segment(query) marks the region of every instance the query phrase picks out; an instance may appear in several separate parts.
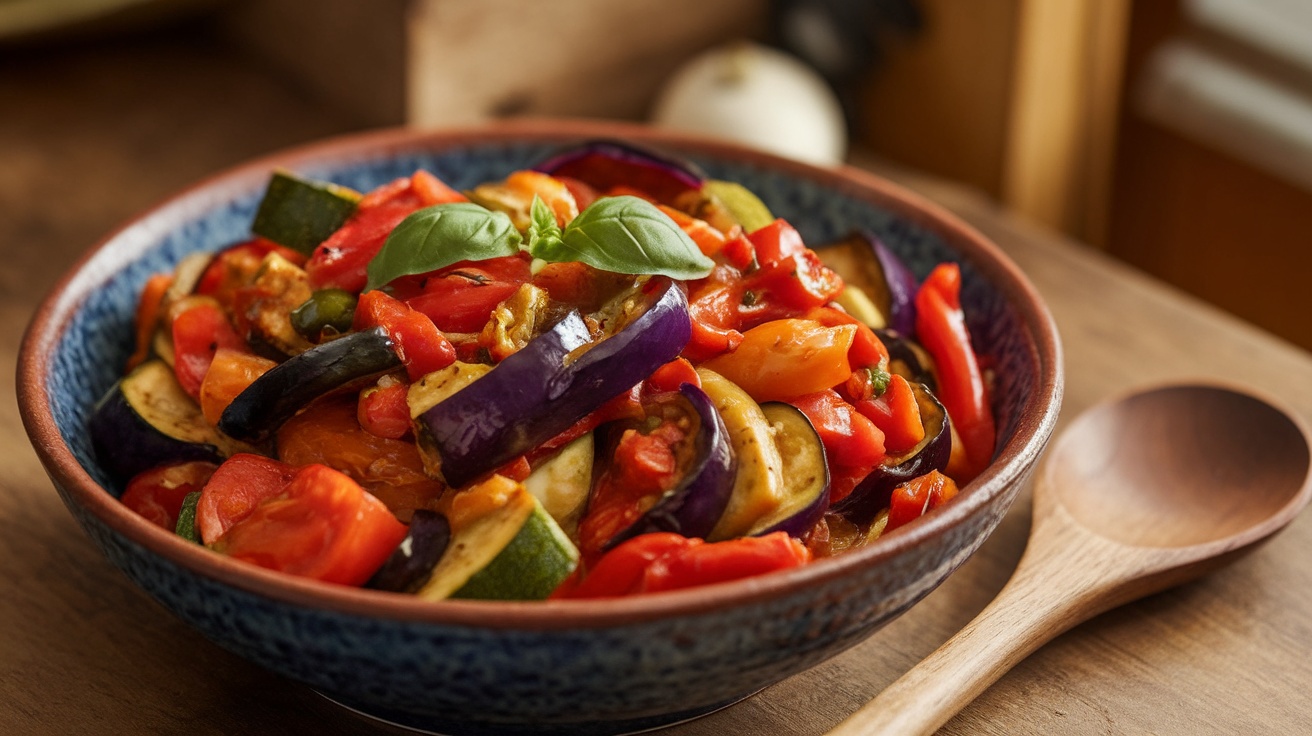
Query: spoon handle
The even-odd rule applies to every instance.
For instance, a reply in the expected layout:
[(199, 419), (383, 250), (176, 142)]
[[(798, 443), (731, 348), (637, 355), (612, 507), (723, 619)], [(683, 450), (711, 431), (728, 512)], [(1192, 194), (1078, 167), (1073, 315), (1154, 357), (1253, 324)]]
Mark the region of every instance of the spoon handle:
[(1071, 555), (1065, 549), (1031, 545), (1011, 579), (990, 605), (956, 635), (832, 730), (828, 736), (854, 736), (868, 734), (931, 734), (1024, 658), (1061, 633), (1107, 607), (1099, 604), (1106, 579), (1096, 574), (1072, 574), (1072, 570), (1079, 570), (1082, 555)]

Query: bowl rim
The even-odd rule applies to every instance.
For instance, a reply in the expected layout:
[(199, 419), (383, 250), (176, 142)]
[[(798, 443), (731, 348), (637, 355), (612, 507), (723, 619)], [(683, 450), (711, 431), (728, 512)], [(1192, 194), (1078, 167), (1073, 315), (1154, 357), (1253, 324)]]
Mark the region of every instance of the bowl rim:
[[(283, 603), (344, 614), (422, 623), (495, 629), (544, 630), (605, 628), (762, 603), (827, 583), (869, 565), (877, 565), (923, 545), (962, 524), (1024, 478), (1051, 437), (1060, 409), (1064, 383), (1062, 348), (1054, 319), (1032, 283), (995, 243), (943, 207), (874, 174), (848, 166), (825, 168), (769, 154), (729, 142), (626, 122), (533, 118), (437, 129), (389, 128), (333, 137), (260, 156), (201, 179), (117, 227), (78, 258), (42, 300), (24, 334), (19, 352), (17, 390), (20, 413), (33, 447), (54, 483), (115, 533), (178, 566), (216, 582)], [(129, 510), (91, 478), (60, 437), (45, 386), (54, 349), (89, 290), (113, 274), (92, 268), (110, 247), (124, 241), (149, 244), (154, 234), (266, 181), (272, 167), (295, 169), (382, 159), (408, 152), (427, 152), (473, 144), (570, 142), (594, 138), (615, 138), (738, 162), (808, 180), (885, 209), (932, 231), (1005, 295), (1033, 342), (1033, 360), (1038, 364), (1038, 384), (1021, 409), (1016, 430), (987, 469), (950, 503), (866, 547), (786, 571), (707, 586), (618, 599), (542, 601), (425, 601), (409, 595), (335, 585), (275, 572), (218, 555), (154, 525)]]

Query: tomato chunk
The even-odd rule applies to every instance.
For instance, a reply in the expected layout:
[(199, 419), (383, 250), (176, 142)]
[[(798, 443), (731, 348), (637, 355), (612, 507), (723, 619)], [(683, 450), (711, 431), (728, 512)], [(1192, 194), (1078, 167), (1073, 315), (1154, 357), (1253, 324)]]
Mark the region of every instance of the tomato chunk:
[(603, 598), (679, 589), (735, 580), (799, 566), (811, 561), (811, 553), (805, 545), (781, 531), (760, 537), (747, 537), (712, 543), (671, 533), (658, 532), (640, 535), (624, 542), (605, 554), (588, 570), (580, 568), (554, 592), (552, 598)]
[(186, 495), (196, 491), (200, 491), (218, 467), (213, 463), (202, 460), (162, 466), (145, 471), (131, 479), (120, 499), (122, 503), (147, 520), (171, 532), (176, 528), (179, 513)]
[(886, 530), (890, 531), (914, 520), (930, 510), (937, 508), (955, 496), (959, 492), (956, 483), (949, 477), (937, 471), (932, 471), (895, 488), (890, 501), (889, 516)]
[(217, 551), (267, 568), (314, 579), (347, 585), (362, 585), (383, 563), (406, 535), (406, 526), (391, 515), (383, 503), (370, 495), (346, 475), (323, 465), (311, 465), (299, 470), (281, 495), (264, 501), (242, 520), (234, 524), (214, 547)]
[(197, 506), (196, 526), (204, 543), (209, 546), (219, 540), (232, 526), (248, 516), (260, 503), (281, 493), (297, 472), (296, 467), (264, 456), (247, 453), (238, 453), (225, 460), (204, 485)]

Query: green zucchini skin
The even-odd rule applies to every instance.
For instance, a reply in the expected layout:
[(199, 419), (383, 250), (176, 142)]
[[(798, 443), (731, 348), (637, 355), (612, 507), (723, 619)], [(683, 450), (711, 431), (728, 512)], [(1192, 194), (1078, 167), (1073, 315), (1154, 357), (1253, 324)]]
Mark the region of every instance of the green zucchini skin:
[(360, 195), (352, 190), (328, 183), (307, 180), (284, 171), (276, 171), (272, 176), (252, 224), (252, 233), (308, 255), (346, 222), (355, 211)]
[(112, 385), (94, 407), (88, 425), (94, 451), (114, 480), (124, 482), (141, 472), (169, 462), (202, 461), (221, 462), (225, 453), (220, 447), (221, 439), (204, 422), (199, 410), (177, 384), (171, 369), (161, 361), (153, 359)]
[(374, 378), (401, 367), (401, 362), (386, 331), (381, 326), (372, 329), (353, 333), (315, 347), (297, 355), (276, 366), (258, 378), (232, 401), (221, 416), (217, 428), (226, 435), (245, 442), (258, 443), (267, 439), (287, 420), (318, 397), (356, 382)]

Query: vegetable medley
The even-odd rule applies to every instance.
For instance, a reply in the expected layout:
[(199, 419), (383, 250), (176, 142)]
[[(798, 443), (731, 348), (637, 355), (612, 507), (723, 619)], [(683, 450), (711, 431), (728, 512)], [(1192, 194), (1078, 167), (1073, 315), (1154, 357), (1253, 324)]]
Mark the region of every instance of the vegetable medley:
[(621, 596), (701, 585), (785, 569), (858, 547), (946, 502), (991, 461), (996, 439), (986, 380), (964, 322), (957, 265), (944, 262), (920, 281), (875, 237), (862, 232), (815, 249), (745, 187), (705, 177), (690, 164), (615, 142), (593, 142), (465, 192), (422, 170), (364, 193), (275, 171), (245, 242), (183, 260), (173, 272), (150, 277), (141, 293), (128, 372), (97, 405), (89, 425), (98, 456), (125, 486), (122, 502), (152, 522), (219, 553), (279, 571), (337, 583), (413, 593), (426, 598), (544, 599)]

